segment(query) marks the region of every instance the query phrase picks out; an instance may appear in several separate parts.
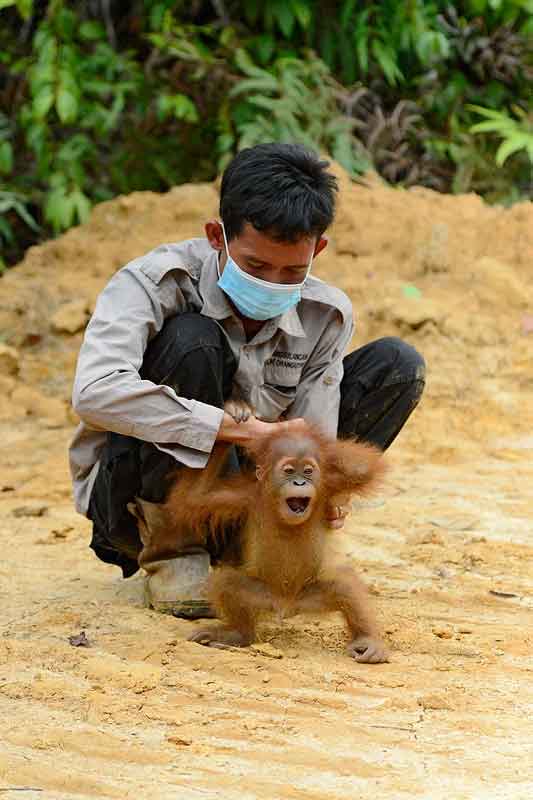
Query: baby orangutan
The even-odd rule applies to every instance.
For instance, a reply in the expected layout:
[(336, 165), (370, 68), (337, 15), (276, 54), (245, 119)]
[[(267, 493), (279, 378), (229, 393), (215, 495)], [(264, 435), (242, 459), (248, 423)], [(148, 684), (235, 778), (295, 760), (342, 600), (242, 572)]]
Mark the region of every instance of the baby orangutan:
[[(185, 497), (179, 482), (171, 489), (166, 505), (172, 513), (172, 525), (207, 526), (212, 536), (223, 535), (224, 525), (240, 522), (242, 532), (242, 563), (238, 566), (221, 565), (210, 575), (209, 598), (223, 624), (202, 628), (190, 636), (191, 640), (207, 646), (247, 646), (254, 642), (257, 618), (264, 613), (275, 613), (283, 617), (305, 612), (341, 611), (351, 636), (347, 652), (358, 662), (379, 663), (387, 660), (386, 652), (366, 603), (364, 586), (350, 567), (342, 567), (329, 572), (324, 565), (329, 533), (325, 520), (326, 504), (338, 496), (364, 495), (374, 488), (384, 470), (380, 452), (371, 446), (356, 442), (328, 439), (314, 429), (306, 433), (267, 436), (249, 452), (256, 464), (255, 471), (216, 481), (202, 495), (189, 483)], [(219, 469), (220, 456), (214, 456), (212, 470)]]

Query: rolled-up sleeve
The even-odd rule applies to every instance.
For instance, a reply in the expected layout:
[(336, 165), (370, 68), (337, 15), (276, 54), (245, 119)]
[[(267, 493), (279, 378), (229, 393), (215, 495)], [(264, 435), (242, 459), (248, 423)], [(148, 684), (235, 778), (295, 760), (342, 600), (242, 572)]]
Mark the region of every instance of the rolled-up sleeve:
[(295, 399), (286, 414), (287, 418), (301, 417), (318, 426), (325, 432), (333, 436), (337, 436), (340, 402), (340, 386), (343, 376), (343, 360), (345, 352), (354, 330), (353, 316), (344, 318), (338, 311), (331, 309), (332, 319), (326, 327), (307, 362), (296, 390)]
[[(129, 435), (155, 444), (185, 463), (200, 467), (205, 462), (214, 444), (223, 416), (222, 410), (195, 400), (179, 397), (172, 388), (142, 379), (139, 373), (148, 341), (162, 329), (166, 317), (186, 310), (185, 301), (174, 278), (169, 274), (157, 284), (141, 271), (127, 267), (117, 273), (99, 296), (94, 313), (88, 326), (79, 355), (72, 396), (73, 407), (83, 421), (92, 428)], [(186, 450), (190, 451), (190, 458), (181, 457)]]

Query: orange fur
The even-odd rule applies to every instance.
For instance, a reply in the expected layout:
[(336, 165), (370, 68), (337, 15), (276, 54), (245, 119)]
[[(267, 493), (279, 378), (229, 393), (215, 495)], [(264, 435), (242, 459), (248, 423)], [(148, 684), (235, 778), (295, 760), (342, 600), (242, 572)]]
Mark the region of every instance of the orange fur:
[[(225, 625), (201, 630), (190, 637), (195, 641), (216, 646), (244, 646), (253, 642), (257, 618), (260, 613), (275, 611), (286, 615), (312, 610), (341, 611), (353, 638), (348, 651), (356, 660), (377, 663), (387, 658), (366, 603), (363, 587), (356, 575), (346, 567), (329, 576), (323, 572), (326, 537), (325, 506), (337, 495), (367, 494), (379, 485), (384, 469), (381, 453), (375, 448), (359, 442), (330, 440), (316, 429), (309, 428), (308, 433), (288, 436), (277, 434), (266, 437), (248, 450), (259, 469), (258, 476), (251, 470), (230, 478), (218, 478), (220, 462), (210, 461), (200, 481), (180, 481), (171, 492), (167, 502), (177, 528), (182, 523), (207, 526), (211, 535), (222, 536), (224, 526), (238, 521), (242, 526), (242, 562), (239, 568), (223, 566), (214, 571), (210, 584), (210, 599)], [(285, 522), (280, 516), (281, 489), (270, 479), (275, 470), (274, 447), (281, 439), (284, 454), (305, 452), (319, 463), (320, 474), (309, 508), (311, 512), (298, 523)]]

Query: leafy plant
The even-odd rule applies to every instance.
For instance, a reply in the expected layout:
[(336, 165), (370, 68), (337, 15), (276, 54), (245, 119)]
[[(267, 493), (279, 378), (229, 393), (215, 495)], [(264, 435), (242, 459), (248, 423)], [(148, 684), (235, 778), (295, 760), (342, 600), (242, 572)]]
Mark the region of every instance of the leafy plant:
[(371, 163), (353, 134), (354, 122), (340, 113), (336, 98), (338, 87), (325, 64), (310, 53), (305, 59), (281, 58), (276, 61), (271, 70), (262, 69), (253, 64), (244, 51), (237, 51), (236, 60), (245, 77), (229, 91), (230, 100), (244, 98), (234, 106), (230, 114), (234, 124), (235, 136), (227, 133), (224, 139), (221, 166), (227, 161), (236, 143), (238, 149), (269, 141), (299, 142), (318, 151), (326, 151), (354, 175), (369, 168)]
[(432, 158), (424, 143), (427, 136), (427, 132), (420, 107), (411, 100), (399, 100), (392, 109), (386, 108), (378, 94), (365, 87), (361, 87), (352, 93), (343, 93), (341, 97), (342, 106), (347, 114), (353, 119), (355, 132), (371, 158), (374, 167), (387, 181), (408, 186), (419, 184), (440, 190), (444, 189), (446, 185), (441, 172), (435, 168), (438, 162), (434, 163)]
[(0, 237), (5, 262), (14, 263), (29, 245), (85, 220), (93, 203), (139, 189), (161, 191), (184, 181), (212, 179), (240, 147), (266, 140), (300, 141), (332, 155), (354, 174), (371, 164), (391, 183), (419, 183), (445, 191), (477, 191), (492, 202), (531, 195), (531, 115), (516, 109), (529, 109), (533, 76), (533, 0), (265, 0), (133, 0), (129, 3), (52, 0), (0, 0), (0, 174), (2, 198)]
[(7, 175), (11, 173), (13, 168), (13, 148), (11, 140), (12, 134), (12, 127), (7, 116), (0, 112), (0, 175)]
[(531, 175), (531, 168), (525, 153), (517, 153), (514, 159), (507, 160), (500, 168), (495, 168), (494, 156), (495, 150), (491, 135), (486, 133), (472, 134), (456, 114), (451, 121), (451, 134), (448, 139), (436, 138), (429, 140), (427, 144), (428, 148), (434, 155), (435, 161), (440, 161), (445, 169), (447, 158), (454, 167), (451, 177), (451, 187), (453, 192), (462, 193), (475, 191), (483, 196), (488, 202), (509, 205), (530, 196), (532, 188)]
[(338, 32), (340, 36), (339, 51), (343, 64), (343, 73), (346, 79), (353, 81), (357, 76), (353, 65), (354, 59), (350, 55), (350, 48), (355, 51), (360, 78), (365, 79), (370, 75), (382, 74), (388, 84), (393, 85), (406, 82), (415, 64), (428, 68), (437, 60), (445, 60), (449, 53), (449, 43), (438, 26), (436, 4), (419, 0), (403, 3), (387, 0), (380, 2), (365, 3), (366, 8), (361, 9), (356, 0), (344, 0), (339, 18)]
[(0, 10), (11, 7), (15, 7), (18, 11), (20, 15), (23, 19), (28, 19), (32, 13), (33, 7), (33, 0), (0, 0)]
[[(41, 229), (27, 208), (28, 198), (22, 194), (11, 191), (0, 190), (0, 243), (13, 244), (15, 239), (14, 222), (16, 218), (23, 222), (35, 233), (39, 233)], [(0, 273), (5, 267), (5, 262), (0, 254)]]
[(526, 153), (533, 168), (533, 113), (528, 113), (518, 106), (512, 106), (517, 118), (513, 118), (508, 114), (471, 104), (470, 109), (479, 115), (485, 118), (485, 121), (477, 123), (470, 128), (470, 133), (494, 133), (503, 139), (495, 155), (495, 161), (498, 167), (502, 167), (508, 158), (513, 154), (522, 151)]
[[(522, 76), (526, 81), (533, 77), (531, 66), (528, 62), (528, 51), (531, 52), (531, 46), (526, 37), (519, 31), (514, 30), (510, 21), (493, 30), (490, 29), (490, 19), (486, 16), (480, 16), (470, 19), (460, 16), (456, 8), (450, 5), (438, 17), (439, 24), (447, 36), (458, 62), (479, 82), (497, 80), (509, 85), (515, 84)], [(505, 5), (492, 0), (492, 7)], [(533, 3), (529, 9), (533, 14)]]

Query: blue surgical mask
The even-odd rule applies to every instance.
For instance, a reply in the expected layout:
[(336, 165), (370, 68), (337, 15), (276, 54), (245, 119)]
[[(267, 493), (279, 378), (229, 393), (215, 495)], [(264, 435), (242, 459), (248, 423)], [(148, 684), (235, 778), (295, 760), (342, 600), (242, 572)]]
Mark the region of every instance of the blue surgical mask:
[(244, 272), (230, 256), (224, 226), (222, 226), (227, 257), (222, 276), (219, 275), (218, 285), (230, 298), (238, 310), (247, 318), (264, 321), (279, 316), (299, 302), (301, 298), (301, 289), (311, 269), (312, 257), (309, 263), (304, 280), (297, 284), (278, 284), (259, 279)]

